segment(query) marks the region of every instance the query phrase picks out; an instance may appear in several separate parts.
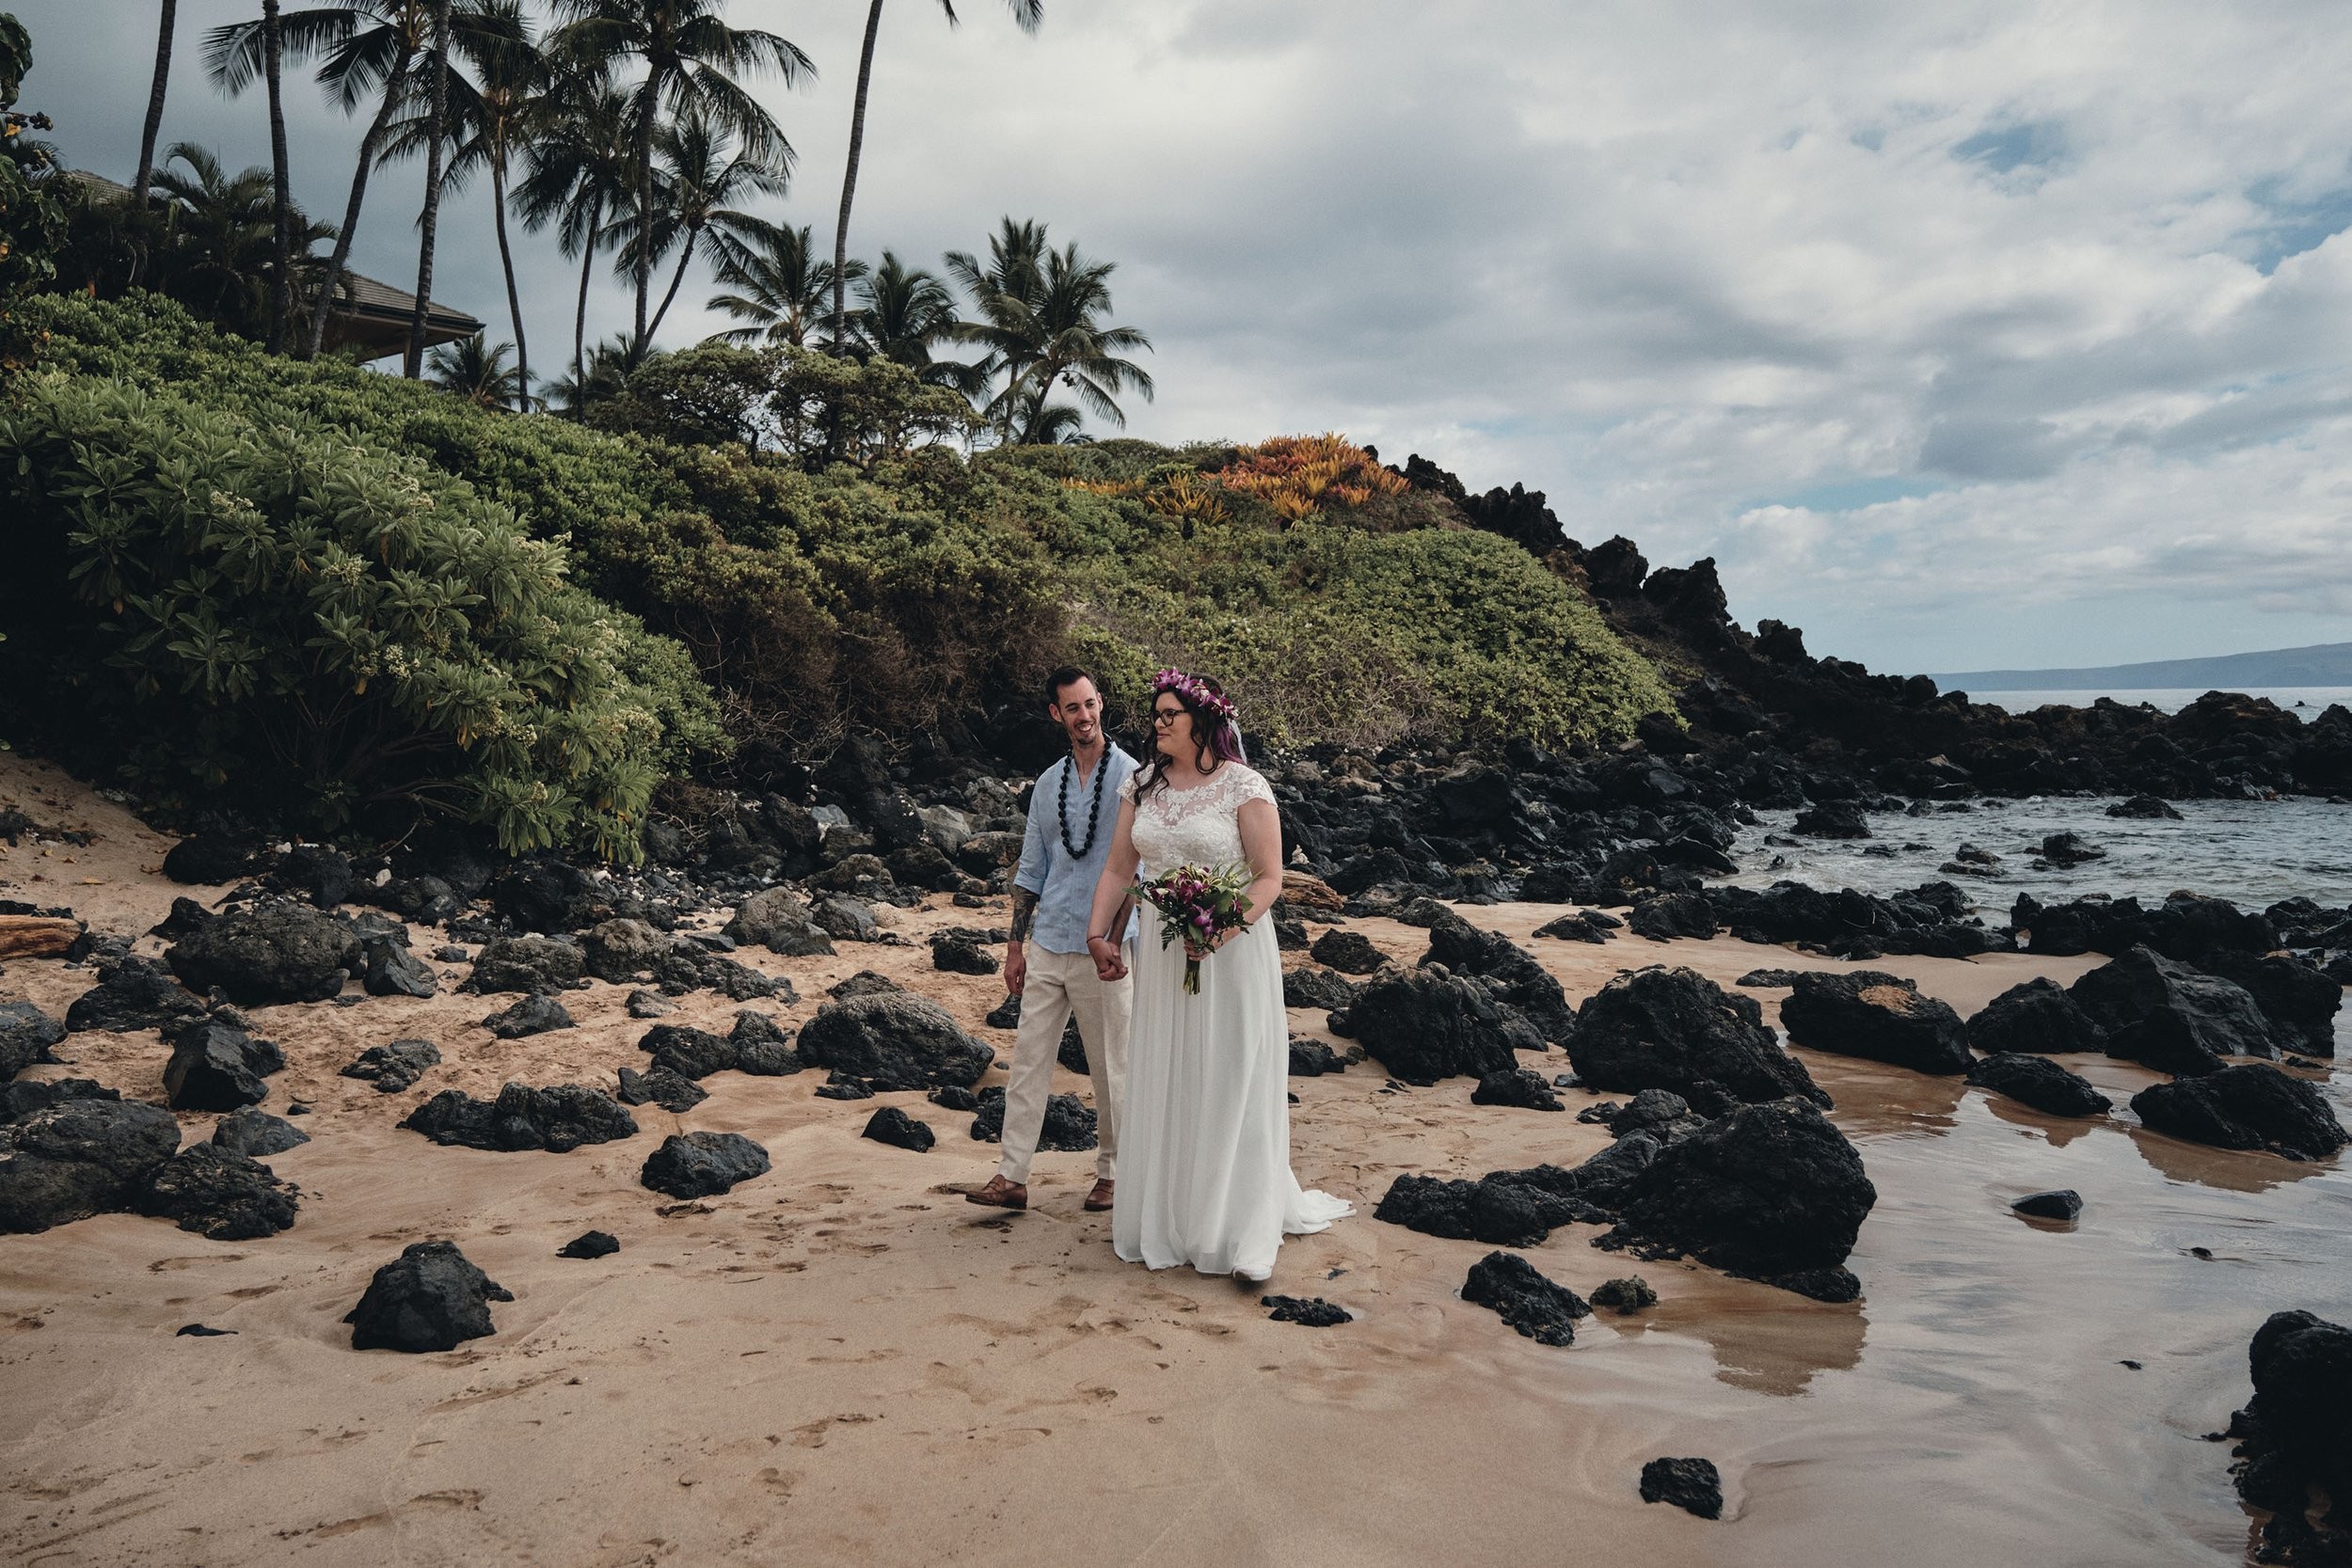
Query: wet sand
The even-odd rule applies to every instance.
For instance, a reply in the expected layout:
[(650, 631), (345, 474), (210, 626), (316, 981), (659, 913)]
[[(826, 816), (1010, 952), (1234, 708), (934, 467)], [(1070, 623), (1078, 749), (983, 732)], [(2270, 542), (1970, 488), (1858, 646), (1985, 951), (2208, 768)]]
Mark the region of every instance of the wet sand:
[[(393, 1123), (439, 1088), (612, 1080), (643, 1058), (618, 987), (567, 994), (580, 1029), (499, 1043), (476, 1021), (507, 999), (458, 995), (254, 1010), (290, 1059), (263, 1109), (307, 1101), (312, 1142), (266, 1162), (305, 1191), (295, 1228), (265, 1241), (216, 1244), (155, 1220), (116, 1214), (0, 1243), (0, 1560), (22, 1564), (960, 1562), (1405, 1564), (1629, 1560), (1664, 1564), (2240, 1562), (2249, 1528), (2228, 1485), (2226, 1449), (2199, 1440), (2245, 1398), (2245, 1341), (2269, 1310), (2352, 1311), (2352, 1182), (2342, 1168), (2197, 1148), (2114, 1121), (2064, 1123), (1946, 1080), (1804, 1052), (1881, 1193), (1851, 1261), (1866, 1300), (1830, 1307), (1687, 1264), (1642, 1264), (1589, 1247), (1593, 1227), (1569, 1226), (1527, 1256), (1578, 1291), (1638, 1270), (1663, 1298), (1649, 1314), (1586, 1319), (1572, 1349), (1539, 1347), (1454, 1294), (1482, 1246), (1424, 1237), (1369, 1218), (1392, 1176), (1577, 1162), (1607, 1140), (1571, 1117), (1470, 1105), (1468, 1081), (1390, 1094), (1375, 1064), (1294, 1085), (1294, 1162), (1302, 1179), (1359, 1202), (1358, 1216), (1286, 1246), (1270, 1290), (1339, 1301), (1359, 1321), (1329, 1331), (1278, 1324), (1231, 1282), (1117, 1263), (1104, 1217), (1081, 1213), (1091, 1154), (1041, 1154), (1026, 1215), (974, 1210), (959, 1195), (992, 1170), (995, 1149), (916, 1094), (842, 1103), (812, 1097), (823, 1077), (709, 1079), (710, 1099), (683, 1116), (640, 1107), (640, 1136), (564, 1155), (442, 1149)], [(0, 757), (0, 800), (102, 837), (86, 850), (0, 849), (0, 896), (72, 904), (103, 929), (143, 931), (180, 892), (154, 870), (169, 843), (39, 764)], [(354, 1354), (341, 1322), (377, 1265), (423, 1238), (451, 1238), (517, 1298), (494, 1307), (498, 1334), (445, 1354)], [(834, 960), (738, 956), (796, 982), (803, 1002), (759, 1008), (803, 1022), (832, 982), (868, 966), (939, 1000), (1003, 1054), (1011, 1039), (980, 1024), (1001, 983), (932, 972), (922, 932), (1004, 917), (934, 905), (893, 916), (914, 946), (849, 945)], [(1528, 935), (1557, 908), (1510, 904), (1464, 911), (1527, 942), (1578, 999), (1627, 966), (1684, 962), (1727, 984), (1753, 967), (1844, 967), (1737, 941), (1566, 944)], [(682, 1207), (636, 1185), (637, 1166), (664, 1133), (691, 1127), (743, 1132), (769, 1147), (775, 1170), (726, 1196)], [(1880, 960), (1965, 1012), (2030, 974), (2069, 978), (2099, 960)], [(79, 1035), (33, 1077), (85, 1075), (154, 1098), (167, 1051), (153, 1036)], [(1711, 1524), (1637, 1498), (1638, 1467), (1659, 1454), (1708, 1456), (1724, 1474), (1726, 1519)], [(446, 1061), (397, 1096), (335, 1075), (363, 1047), (414, 1033), (437, 1040)], [(0, 991), (59, 1014), (91, 978), (52, 960), (9, 963)], [(915, 1156), (856, 1136), (882, 1103), (931, 1122), (941, 1145)], [(2072, 1231), (2017, 1218), (2009, 1198), (2057, 1184), (2081, 1190), (2087, 1213)], [(2152, 1075), (2096, 1056), (2066, 1059), (2120, 1101)], [(553, 1251), (592, 1226), (621, 1238), (617, 1257), (573, 1262)], [(1418, 958), (1423, 932), (1375, 920), (1356, 926), (1395, 958)], [(724, 1027), (737, 1004), (697, 992), (669, 1021)], [(174, 1338), (192, 1321), (235, 1336)]]

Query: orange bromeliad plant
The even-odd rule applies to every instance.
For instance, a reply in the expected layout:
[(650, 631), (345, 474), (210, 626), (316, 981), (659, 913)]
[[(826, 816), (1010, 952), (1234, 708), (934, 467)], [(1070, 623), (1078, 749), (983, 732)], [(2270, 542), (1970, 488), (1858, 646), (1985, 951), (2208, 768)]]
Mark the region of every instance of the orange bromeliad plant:
[(1324, 510), (1364, 507), (1377, 496), (1397, 496), (1409, 487), (1403, 477), (1382, 467), (1369, 451), (1334, 433), (1316, 436), (1280, 436), (1241, 451), (1233, 461), (1214, 476), (1223, 487), (1258, 497), (1285, 519), (1294, 521)]

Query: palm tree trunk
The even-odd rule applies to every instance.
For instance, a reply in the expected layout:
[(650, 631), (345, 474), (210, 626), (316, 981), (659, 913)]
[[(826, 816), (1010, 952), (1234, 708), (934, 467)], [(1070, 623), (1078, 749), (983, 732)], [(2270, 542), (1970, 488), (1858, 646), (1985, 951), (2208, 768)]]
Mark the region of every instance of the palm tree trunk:
[(845, 336), (840, 325), (846, 318), (846, 285), (847, 236), (860, 159), (871, 71), (884, 0), (871, 0), (865, 34), (853, 103), (852, 120), (834, 244), (834, 312), (833, 335), (837, 345)]
[(274, 271), (266, 347), (272, 355), (283, 354), (292, 309), (293, 291), (288, 155), (281, 87), (282, 40), (279, 0), (263, 0), (264, 55), (273, 166)]
[(575, 356), (573, 371), (576, 387), (584, 385), (584, 323), (596, 253), (600, 237), (603, 199), (600, 195), (592, 200), (591, 214), (583, 245), (583, 260), (575, 319)]
[(136, 205), (143, 212), (149, 203), (149, 187), (153, 174), (153, 156), (167, 94), (169, 65), (176, 23), (177, 0), (162, 0), (156, 55), (136, 173), (133, 186)]
[(495, 225), (514, 329), (517, 361), (517, 411), (528, 412), (531, 404), (530, 381), (524, 323), (520, 306), (509, 240), (506, 215), (506, 156), (502, 135), (493, 149), (491, 168), (495, 211)]
[(426, 318), (431, 293), (446, 135), (451, 11), (452, 0), (435, 0), (433, 56), (434, 82), (431, 102), (426, 183), (422, 214), (419, 276), (404, 372), (409, 380), (421, 378)]
[(681, 251), (680, 259), (659, 309), (653, 318), (651, 330), (657, 330), (676, 294), (698, 238), (698, 231), (690, 230), (686, 243)]
[(658, 67), (651, 70), (644, 87), (644, 108), (638, 128), (636, 199), (639, 246), (635, 268), (634, 348), (641, 355), (651, 340), (647, 318), (649, 301), (652, 257), (647, 242), (653, 229), (653, 183), (652, 164), (655, 120), (659, 111), (660, 74)]
[(360, 146), (344, 218), (328, 264), (310, 325), (306, 358), (314, 358), (322, 350), (329, 315), (341, 286), (355, 240), (370, 173), (394, 112), (405, 92), (412, 57), (404, 48), (385, 82), (382, 100)]

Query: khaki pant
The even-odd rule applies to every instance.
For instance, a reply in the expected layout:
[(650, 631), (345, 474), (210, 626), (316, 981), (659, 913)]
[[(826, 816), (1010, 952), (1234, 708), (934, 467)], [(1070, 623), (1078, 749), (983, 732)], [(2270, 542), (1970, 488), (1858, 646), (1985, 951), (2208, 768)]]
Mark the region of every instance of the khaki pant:
[(1025, 1184), (1044, 1121), (1059, 1044), (1068, 1021), (1074, 1015), (1091, 1071), (1098, 1132), (1097, 1176), (1115, 1179), (1118, 1117), (1122, 1108), (1133, 974), (1107, 985), (1099, 979), (1090, 955), (1055, 953), (1031, 944), (1022, 997), (1022, 1008), (1007, 1090), (999, 1169), (1008, 1181)]

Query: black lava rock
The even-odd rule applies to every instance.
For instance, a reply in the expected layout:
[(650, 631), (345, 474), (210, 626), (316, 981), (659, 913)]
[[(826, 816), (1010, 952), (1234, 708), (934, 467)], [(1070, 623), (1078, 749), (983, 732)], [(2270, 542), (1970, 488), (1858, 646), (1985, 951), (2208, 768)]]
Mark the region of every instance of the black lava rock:
[(495, 1151), (546, 1150), (562, 1154), (583, 1145), (614, 1141), (635, 1135), (639, 1127), (625, 1108), (596, 1089), (569, 1083), (542, 1089), (510, 1082), (502, 1086), (495, 1101), (484, 1101), (455, 1088), (442, 1091), (414, 1110), (399, 1124), (444, 1146), (459, 1146)]
[(165, 857), (162, 867), (164, 875), (172, 881), (192, 885), (220, 885), (236, 881), (257, 869), (259, 841), (246, 834), (200, 832), (177, 842)]
[[(1048, 1152), (1073, 1152), (1095, 1148), (1099, 1144), (1097, 1113), (1075, 1095), (1050, 1095), (1038, 1149)], [(975, 1141), (1000, 1142), (1006, 1093), (1001, 1086), (979, 1090), (970, 1134)]]
[(162, 1075), (168, 1102), (172, 1109), (226, 1112), (261, 1101), (269, 1092), (262, 1075), (283, 1069), (282, 1053), (271, 1042), (254, 1039), (242, 1029), (218, 1020), (209, 1018), (185, 1025), (174, 1038), (174, 1049)]
[(2182, 814), (2162, 799), (2148, 794), (2133, 797), (2107, 806), (2104, 814), (2110, 817), (2122, 818), (2183, 820)]
[(2072, 1223), (2079, 1217), (2083, 1205), (2080, 1195), (2069, 1188), (2031, 1194), (2013, 1200), (2010, 1206), (2015, 1212), (2026, 1216)]
[(1721, 1100), (1758, 1103), (1794, 1094), (1827, 1107), (1830, 1098), (1815, 1085), (1804, 1066), (1781, 1049), (1754, 998), (1728, 991), (1687, 967), (1652, 967), (1618, 974), (1582, 1004), (1568, 1052), (1573, 1068), (1585, 1085), (1604, 1090), (1670, 1089), (1704, 1105)]
[(1359, 932), (1332, 927), (1314, 941), (1309, 950), (1310, 956), (1318, 963), (1343, 974), (1362, 975), (1376, 973), (1388, 960), (1369, 940)]
[(1993, 1053), (2024, 1053), (2044, 1054), (2105, 1051), (2106, 1031), (2083, 1009), (2065, 988), (2048, 977), (2038, 976), (2002, 992), (1966, 1022), (1968, 1039), (1977, 1049)]
[(576, 1259), (593, 1259), (615, 1254), (620, 1250), (620, 1244), (615, 1236), (591, 1228), (558, 1250), (557, 1256)]
[(1288, 972), (1283, 976), (1284, 1006), (1288, 1007), (1310, 1008), (1328, 1011), (1349, 1007), (1357, 998), (1358, 988), (1328, 968), (1304, 966)]
[(411, 1087), (428, 1069), (443, 1060), (437, 1045), (428, 1040), (411, 1037), (366, 1048), (356, 1060), (340, 1070), (340, 1076), (373, 1083), (378, 1093), (397, 1093)]
[(1534, 1184), (1514, 1180), (1458, 1180), (1407, 1174), (1396, 1177), (1374, 1212), (1376, 1219), (1445, 1239), (1472, 1240), (1491, 1246), (1520, 1247), (1538, 1245), (1548, 1238), (1551, 1227), (1576, 1216)]
[(1859, 1288), (1842, 1265), (1878, 1196), (1852, 1144), (1808, 1101), (1788, 1099), (1740, 1107), (1661, 1149), (1629, 1185), (1621, 1209), (1628, 1231), (1686, 1250), (1712, 1265), (1825, 1299), (1851, 1299)]
[(1346, 1061), (1327, 1043), (1293, 1036), (1288, 1041), (1288, 1075), (1312, 1077), (1344, 1072)]
[(735, 1068), (739, 1057), (733, 1039), (690, 1026), (663, 1023), (653, 1026), (639, 1040), (638, 1049), (652, 1055), (656, 1066), (685, 1079), (698, 1080), (713, 1072)]
[(324, 1000), (335, 996), (359, 963), (358, 944), (350, 926), (304, 904), (279, 901), (235, 910), (207, 923), (167, 950), (165, 960), (181, 981), (196, 991), (217, 987), (239, 1006)]
[(1704, 1519), (1721, 1518), (1723, 1499), (1719, 1471), (1711, 1462), (1702, 1458), (1660, 1458), (1645, 1463), (1640, 1475), (1639, 1491), (1645, 1503), (1668, 1502)]
[(643, 1186), (684, 1200), (723, 1194), (741, 1182), (767, 1173), (771, 1165), (766, 1150), (752, 1139), (734, 1132), (697, 1132), (670, 1135), (645, 1162), (639, 1176)]
[(933, 968), (942, 972), (976, 975), (984, 975), (997, 974), (1001, 967), (1000, 960), (973, 940), (957, 934), (941, 933), (930, 937), (930, 942)]
[(793, 1035), (777, 1024), (771, 1016), (750, 1009), (738, 1010), (735, 1024), (726, 1039), (734, 1052), (736, 1069), (751, 1076), (788, 1076), (802, 1071), (805, 1064), (792, 1047)]
[(2228, 1055), (2274, 1056), (2277, 1053), (2270, 1027), (2252, 996), (2234, 983), (2206, 974), (2137, 944), (2116, 958), (2076, 979), (2069, 994), (2107, 1033), (2106, 1053), (2169, 1072), (2188, 1075), (2216, 1071)]
[(1790, 832), (1801, 836), (1844, 839), (1867, 839), (1873, 835), (1860, 809), (1843, 802), (1831, 802), (1798, 812)]
[(1661, 941), (1676, 938), (1710, 938), (1718, 933), (1719, 922), (1711, 902), (1704, 893), (1673, 893), (1648, 898), (1635, 905), (1628, 917), (1627, 926), (1634, 935)]
[(1565, 1043), (1575, 1029), (1575, 1017), (1557, 980), (1529, 953), (1500, 933), (1480, 930), (1448, 911), (1430, 925), (1430, 948), (1420, 961), (1423, 968), (1441, 966), (1455, 976), (1477, 976), (1501, 1003), (1523, 1017), (1543, 1043)]
[(929, 1152), (935, 1145), (935, 1133), (928, 1124), (913, 1118), (903, 1110), (893, 1105), (877, 1109), (860, 1134), (865, 1138), (915, 1152)]
[(2274, 1040), (2284, 1049), (2320, 1057), (2333, 1057), (2335, 1019), (2343, 1005), (2343, 986), (2328, 974), (2297, 958), (2282, 954), (2261, 956), (2222, 949), (2201, 958), (2197, 967), (2245, 989), (2271, 1024)]
[(169, 1111), (141, 1102), (74, 1097), (0, 1127), (0, 1233), (33, 1232), (124, 1207), (180, 1146), (180, 1130)]
[(491, 1280), (450, 1241), (430, 1241), (405, 1246), (399, 1259), (378, 1269), (358, 1305), (342, 1321), (353, 1327), (352, 1345), (355, 1350), (388, 1349), (410, 1354), (447, 1351), (463, 1341), (495, 1333), (487, 1304), (515, 1300), (513, 1294)]
[(2253, 1399), (2233, 1418), (2230, 1434), (2240, 1438), (2237, 1487), (2246, 1503), (2273, 1515), (2264, 1528), (2260, 1560), (2317, 1566), (2343, 1562), (2341, 1532), (2334, 1543), (2312, 1528), (2305, 1516), (2314, 1484), (2327, 1492), (2334, 1503), (2329, 1525), (2344, 1518), (2344, 1499), (2352, 1496), (2352, 1329), (2302, 1310), (2274, 1312), (2254, 1334), (2249, 1349)]
[(1483, 1077), (1471, 1095), (1471, 1103), (1553, 1112), (1565, 1111), (1565, 1107), (1542, 1074), (1523, 1068)]
[(919, 1089), (953, 1084), (970, 1087), (993, 1062), (993, 1050), (964, 1033), (946, 1011), (929, 1000), (894, 989), (824, 1006), (801, 1031), (797, 1053), (805, 1063), (855, 1076), (884, 1091)]
[(2264, 1149), (2297, 1160), (2323, 1159), (2350, 1141), (2325, 1097), (2314, 1085), (2266, 1063), (2254, 1062), (2222, 1068), (2209, 1073), (2153, 1085), (2134, 1096), (2130, 1105), (2147, 1128), (2186, 1140), (2230, 1149)]
[(501, 992), (551, 992), (564, 989), (583, 976), (586, 957), (580, 945), (546, 936), (526, 935), (498, 939), (485, 945), (477, 956), (466, 988), (484, 994)]
[(1792, 1043), (1811, 1049), (1875, 1060), (1934, 1075), (1959, 1075), (1967, 1072), (1972, 1061), (1964, 1024), (1948, 1004), (1920, 995), (1912, 983), (1879, 972), (1858, 971), (1845, 974), (1817, 973), (1801, 975), (1782, 1007), (1781, 1019)]
[(1592, 1307), (1571, 1291), (1544, 1276), (1524, 1258), (1515, 1253), (1497, 1251), (1471, 1266), (1460, 1293), (1465, 1301), (1489, 1307), (1519, 1334), (1549, 1346), (1567, 1346), (1573, 1342), (1575, 1320), (1590, 1315)]
[(29, 1001), (0, 1004), (0, 1083), (6, 1083), (29, 1065), (52, 1061), (51, 1048), (64, 1040), (69, 1031), (63, 1023), (44, 1014)]
[(211, 1142), (228, 1151), (259, 1159), (282, 1152), (310, 1141), (310, 1136), (287, 1120), (249, 1106), (222, 1117), (215, 1124)]
[(149, 958), (128, 955), (101, 970), (100, 983), (76, 999), (69, 1007), (66, 1022), (69, 1031), (134, 1032), (151, 1028), (168, 1032), (206, 1015), (203, 1002), (182, 986), (175, 977)]
[(1537, 927), (1534, 933), (1535, 937), (1572, 941), (1598, 944), (1610, 940), (1612, 933), (1622, 927), (1623, 923), (1597, 911), (1581, 911), (1564, 914)]
[(437, 994), (438, 977), (403, 943), (387, 941), (362, 941), (360, 948), (360, 977), (363, 988), (370, 996), (403, 995), (421, 998)]
[(1628, 1316), (1657, 1305), (1659, 1298), (1654, 1289), (1640, 1275), (1612, 1278), (1594, 1290), (1590, 1299), (1593, 1307), (1609, 1308), (1619, 1316)]
[(1977, 1060), (1967, 1073), (1966, 1082), (2008, 1096), (2046, 1114), (2062, 1117), (2100, 1116), (2112, 1108), (2112, 1101), (2086, 1080), (2042, 1056), (2015, 1053), (2001, 1053)]
[(1273, 1309), (1268, 1313), (1269, 1321), (1293, 1323), (1304, 1326), (1320, 1328), (1339, 1325), (1354, 1321), (1351, 1313), (1321, 1297), (1304, 1298), (1271, 1294), (1262, 1297), (1261, 1304)]
[(88, 1099), (120, 1101), (120, 1091), (87, 1079), (69, 1078), (54, 1081), (21, 1080), (0, 1085), (0, 1124), (23, 1120), (40, 1111), (72, 1100)]
[(1411, 970), (1389, 970), (1367, 983), (1343, 1016), (1364, 1048), (1400, 1080), (1423, 1085), (1456, 1074), (1482, 1078), (1517, 1068), (1513, 1046), (1504, 1031), (1505, 1016), (1483, 985), (1436, 965)]
[(874, 1086), (865, 1081), (846, 1074), (835, 1073), (827, 1083), (814, 1091), (815, 1097), (845, 1101), (868, 1100), (876, 1097)]
[(500, 1038), (516, 1038), (576, 1026), (575, 1022), (561, 1003), (549, 996), (533, 994), (482, 1020), (482, 1024)]
[(2045, 835), (2039, 849), (2039, 856), (2052, 866), (2065, 868), (2106, 858), (2106, 851), (2091, 844), (2075, 832), (2063, 832)]
[(984, 1017), (984, 1024), (990, 1028), (1009, 1031), (1018, 1029), (1021, 1014), (1021, 997), (1009, 995)]
[(159, 1167), (135, 1200), (139, 1212), (175, 1220), (180, 1228), (217, 1241), (254, 1240), (284, 1231), (295, 1222), (299, 1190), (250, 1157), (210, 1144), (190, 1145)]
[(625, 1066), (618, 1070), (618, 1100), (628, 1105), (654, 1104), (675, 1113), (681, 1113), (705, 1101), (708, 1094), (698, 1084), (663, 1066), (656, 1065), (643, 1072)]
[(645, 921), (630, 918), (618, 918), (599, 923), (582, 934), (580, 944), (583, 972), (612, 984), (625, 984), (654, 970), (661, 955), (671, 946), (668, 937)]

